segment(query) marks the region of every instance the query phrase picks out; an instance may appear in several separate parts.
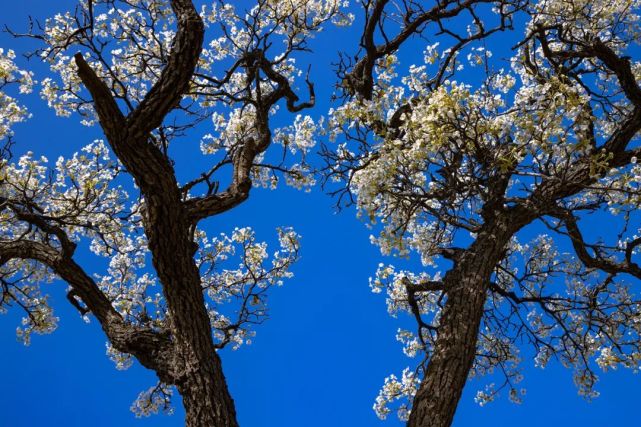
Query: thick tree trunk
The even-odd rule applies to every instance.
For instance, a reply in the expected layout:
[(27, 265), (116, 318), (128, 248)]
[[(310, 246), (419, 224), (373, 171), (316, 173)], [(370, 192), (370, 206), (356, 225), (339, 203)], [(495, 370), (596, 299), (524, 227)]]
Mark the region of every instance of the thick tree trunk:
[(237, 427), (235, 408), (225, 380), (220, 359), (216, 351), (212, 337), (210, 319), (205, 304), (199, 271), (193, 257), (196, 247), (189, 234), (190, 225), (186, 211), (179, 201), (180, 196), (175, 182), (171, 182), (163, 187), (154, 189), (153, 195), (163, 194), (148, 199), (144, 223), (154, 266), (161, 282), (166, 300), (171, 333), (175, 347), (174, 362), (177, 375), (175, 383), (183, 399), (186, 415), (186, 427)]
[(234, 403), (229, 393), (223, 373), (220, 359), (217, 354), (213, 353), (205, 366), (195, 370), (183, 383), (178, 386), (178, 390), (182, 397), (186, 414), (185, 427), (238, 427)]
[(408, 424), (409, 427), (449, 427), (451, 423), (469, 372), (475, 357), (477, 337), (486, 295), (485, 277), (475, 272), (470, 272), (460, 279), (460, 288), (450, 293), (444, 310), (438, 339), (423, 381), (416, 396)]
[(473, 245), (464, 252), (453, 268), (443, 279), (448, 298), (441, 318), (438, 337), (424, 377), (413, 403), (413, 407), (408, 423), (408, 427), (449, 427), (453, 420), (456, 409), (470, 370), (475, 359), (477, 339), (488, 288), (493, 268), (503, 255), (504, 249), (512, 234), (513, 228), (503, 224), (486, 227), (489, 232), (480, 233)]
[[(134, 111), (125, 118), (110, 90), (80, 54), (75, 55), (79, 76), (91, 94), (101, 125), (114, 152), (134, 178), (145, 200), (142, 216), (152, 260), (166, 299), (169, 343), (151, 350), (154, 354), (136, 355), (148, 367), (162, 366), (163, 370), (155, 369), (161, 381), (176, 385), (183, 399), (187, 415), (185, 424), (189, 427), (237, 427), (234, 404), (228, 390), (212, 337), (210, 320), (204, 300), (199, 269), (194, 259), (197, 246), (192, 237), (192, 231), (196, 224), (189, 216), (171, 162), (151, 140), (150, 135), (179, 103), (187, 91), (201, 53), (204, 35), (204, 25), (191, 0), (170, 0), (178, 27), (166, 65), (160, 77)], [(163, 359), (161, 365), (154, 357)]]

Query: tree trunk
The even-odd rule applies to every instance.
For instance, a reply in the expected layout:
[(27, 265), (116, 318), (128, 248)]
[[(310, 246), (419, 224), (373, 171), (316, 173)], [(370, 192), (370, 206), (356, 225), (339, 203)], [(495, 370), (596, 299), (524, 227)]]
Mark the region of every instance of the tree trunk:
[[(79, 53), (75, 57), (79, 76), (91, 94), (101, 125), (114, 152), (134, 179), (144, 198), (141, 214), (154, 268), (161, 283), (167, 306), (167, 319), (170, 344), (160, 349), (151, 349), (157, 354), (137, 356), (146, 367), (163, 366), (156, 371), (161, 381), (176, 385), (184, 400), (187, 427), (237, 427), (234, 403), (228, 391), (220, 360), (213, 342), (210, 320), (203, 295), (200, 273), (194, 258), (197, 248), (192, 231), (197, 224), (190, 218), (171, 162), (152, 140), (151, 134), (179, 104), (189, 85), (201, 53), (204, 34), (204, 25), (191, 0), (171, 0), (170, 4), (176, 18), (177, 29), (167, 61), (160, 77), (134, 111), (125, 117), (113, 96), (111, 90)], [(163, 358), (163, 363), (153, 360)]]
[(186, 378), (184, 383), (180, 384), (177, 388), (183, 399), (183, 403), (186, 413), (185, 427), (238, 427), (233, 399), (229, 393), (223, 373), (220, 359), (217, 353), (213, 353), (204, 366), (196, 370)]
[(492, 271), (503, 255), (504, 249), (513, 232), (513, 223), (508, 227), (505, 222), (484, 228), (489, 232), (479, 233), (478, 238), (462, 255), (453, 268), (446, 275), (443, 280), (447, 294), (447, 298), (440, 323), (438, 337), (424, 377), (415, 398), (407, 427), (449, 427), (453, 420), (456, 409), (470, 370), (475, 359), (477, 339)]
[(184, 401), (187, 427), (237, 427), (235, 408), (225, 380), (220, 359), (213, 342), (210, 320), (205, 303), (199, 270), (193, 256), (197, 248), (190, 235), (190, 224), (187, 213), (181, 202), (177, 184), (170, 173), (169, 183), (157, 179), (157, 187), (146, 192), (153, 195), (147, 198), (144, 223), (154, 266), (162, 285), (167, 305), (168, 318), (175, 349), (172, 362), (177, 376), (175, 383)]
[(487, 279), (474, 271), (460, 279), (460, 288), (450, 293), (444, 309), (438, 338), (424, 378), (416, 396), (408, 424), (409, 427), (449, 427), (451, 423), (469, 372), (475, 359), (477, 337), (485, 300)]

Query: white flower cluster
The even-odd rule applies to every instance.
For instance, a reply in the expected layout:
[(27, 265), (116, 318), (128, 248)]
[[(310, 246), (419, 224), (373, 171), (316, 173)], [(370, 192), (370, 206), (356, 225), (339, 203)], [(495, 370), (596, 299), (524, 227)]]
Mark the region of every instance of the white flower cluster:
[[(254, 230), (246, 227), (235, 229), (230, 236), (223, 234), (215, 238), (208, 238), (202, 230), (197, 231), (200, 249), (196, 256), (198, 264), (201, 270), (203, 287), (209, 300), (209, 313), (217, 345), (221, 347), (231, 343), (234, 350), (245, 344), (250, 344), (255, 333), (250, 326), (261, 323), (268, 316), (267, 301), (268, 290), (272, 287), (282, 285), (284, 279), (292, 278), (291, 265), (298, 260), (299, 236), (290, 228), (278, 229), (280, 249), (271, 255), (271, 263), (266, 243), (256, 241)], [(223, 268), (237, 258), (239, 262), (235, 268)]]
[[(397, 271), (393, 265), (385, 265), (381, 263), (378, 268), (374, 277), (369, 280), (370, 287), (373, 293), (381, 293), (384, 289), (387, 293), (387, 303), (388, 313), (395, 318), (399, 312), (410, 312), (410, 307), (408, 301), (407, 283), (419, 283), (440, 280), (440, 272), (430, 275), (426, 273), (416, 274), (405, 270)], [(422, 313), (436, 315), (440, 312), (437, 302), (441, 292), (436, 290), (435, 292), (422, 292), (416, 295), (417, 302)]]
[(554, 25), (560, 23), (573, 23), (568, 27), (572, 36), (580, 38), (588, 34), (598, 37), (602, 40), (606, 40), (620, 48), (624, 48), (626, 43), (641, 40), (641, 33), (639, 29), (639, 15), (638, 11), (641, 4), (638, 0), (618, 0), (610, 1), (598, 0), (594, 1), (582, 0), (541, 0), (535, 6), (536, 14), (533, 23), (540, 25)]
[[(406, 400), (411, 402), (417, 391), (420, 383), (420, 379), (416, 374), (408, 368), (404, 368), (400, 380), (393, 374), (386, 378), (384, 384), (377, 397), (373, 408), (377, 415), (381, 419), (385, 419), (392, 411), (389, 407), (390, 404), (400, 400)], [(396, 409), (397, 416), (402, 420), (405, 421), (409, 418), (410, 408), (407, 403), (400, 403)]]
[[(26, 238), (60, 248), (64, 242), (43, 231), (30, 226), (23, 219), (23, 215), (35, 215), (53, 223), (65, 230), (66, 236), (77, 244), (84, 238), (89, 239), (90, 247), (95, 253), (105, 256), (126, 253), (129, 240), (120, 217), (127, 214), (128, 194), (114, 182), (120, 171), (118, 164), (110, 159), (106, 146), (99, 140), (84, 148), (69, 159), (59, 158), (54, 167), (50, 168), (45, 157), (37, 158), (30, 152), (22, 156), (13, 164), (4, 159), (0, 163), (0, 175), (1, 179), (0, 194), (6, 206), (0, 213), (0, 238), (6, 241), (20, 240)], [(12, 260), (3, 267), (2, 280), (13, 283), (9, 298), (17, 300), (28, 315), (24, 322), (25, 327), (17, 332), (27, 343), (30, 331), (44, 333), (54, 331), (57, 319), (53, 316), (46, 297), (40, 297), (40, 284), (52, 280), (52, 273), (40, 264), (30, 261)]]
[[(255, 39), (269, 32), (281, 36), (284, 43), (294, 45), (313, 35), (322, 29), (323, 24), (330, 22), (338, 26), (350, 25), (354, 18), (353, 14), (342, 11), (349, 6), (349, 2), (344, 0), (289, 0), (285, 1), (267, 0), (260, 2), (241, 16), (236, 10), (235, 6), (229, 3), (219, 4), (214, 2), (211, 6), (203, 5), (201, 11), (201, 16), (206, 24), (211, 26), (224, 25), (228, 27), (226, 34), (212, 41), (209, 46), (211, 50), (208, 56), (215, 60), (221, 60), (231, 56), (237, 56), (248, 48)], [(250, 28), (246, 28), (242, 23), (242, 19), (256, 23)]]
[(163, 384), (158, 384), (157, 386), (149, 388), (148, 390), (141, 392), (130, 408), (133, 413), (138, 417), (147, 417), (153, 414), (157, 414), (160, 412), (169, 415), (173, 413), (173, 408), (171, 405), (171, 400), (173, 393), (173, 388), (167, 386)]
[(30, 288), (21, 287), (21, 289), (26, 291), (25, 295), (15, 300), (27, 300), (29, 305), (24, 307), (29, 315), (23, 318), (21, 326), (17, 327), (16, 332), (17, 339), (25, 345), (29, 345), (31, 341), (31, 336), (33, 333), (40, 334), (49, 334), (53, 332), (57, 329), (58, 317), (54, 316), (53, 309), (48, 305), (47, 296), (40, 297), (36, 297), (34, 291)]
[[(78, 238), (84, 236), (92, 239), (91, 247), (95, 253), (108, 253), (122, 244), (122, 225), (118, 215), (126, 213), (129, 196), (120, 185), (112, 185), (120, 172), (120, 165), (111, 159), (107, 148), (102, 141), (95, 141), (84, 148), (69, 159), (59, 158), (53, 168), (48, 168), (48, 161), (45, 157), (35, 158), (31, 151), (20, 157), (17, 163), (9, 163), (3, 160), (0, 164), (0, 175), (3, 179), (2, 196), (18, 204), (28, 202), (41, 208), (41, 214), (64, 223), (71, 238)], [(18, 235), (24, 228), (24, 223), (10, 211), (4, 211), (1, 218), (3, 222), (2, 233), (6, 237)]]
[(120, 352), (113, 347), (110, 343), (106, 343), (106, 353), (109, 358), (115, 365), (117, 370), (126, 370), (132, 366), (134, 361), (132, 356), (126, 353)]
[(31, 92), (34, 84), (32, 72), (22, 70), (15, 65), (15, 52), (11, 50), (6, 50), (0, 47), (0, 142), (12, 135), (11, 128), (13, 124), (23, 121), (30, 116), (25, 107), (19, 105), (15, 98), (7, 93), (13, 85), (18, 87), (17, 94), (26, 94)]
[[(159, 76), (166, 61), (174, 35), (174, 18), (167, 0), (139, 0), (132, 2), (93, 1), (93, 27), (87, 43), (98, 49), (84, 55), (87, 61), (100, 77), (112, 90), (115, 97), (124, 101), (125, 108), (132, 108), (133, 104), (141, 101)], [(66, 12), (46, 20), (44, 32), (45, 40), (49, 47), (42, 52), (41, 56), (50, 63), (51, 69), (60, 79), (48, 77), (42, 81), (41, 95), (58, 115), (67, 117), (77, 112), (82, 116), (84, 125), (96, 124), (96, 118), (91, 104), (82, 93), (82, 86), (76, 70), (76, 66), (70, 55), (69, 47), (77, 40), (82, 22), (77, 19), (80, 10), (88, 17), (87, 1), (80, 1), (76, 13)]]

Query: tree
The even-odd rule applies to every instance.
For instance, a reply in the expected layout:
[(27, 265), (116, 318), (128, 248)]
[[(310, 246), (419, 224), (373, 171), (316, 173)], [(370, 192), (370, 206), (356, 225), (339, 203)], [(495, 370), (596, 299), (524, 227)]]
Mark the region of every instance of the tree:
[[(12, 124), (28, 119), (28, 113), (16, 97), (34, 88), (33, 74), (17, 68), (13, 51), (0, 50), (0, 136), (6, 147), (0, 167), (0, 311), (12, 305), (26, 313), (18, 336), (28, 344), (32, 333), (52, 333), (58, 321), (39, 285), (58, 278), (68, 283), (68, 300), (82, 314), (97, 319), (109, 342), (109, 353), (120, 369), (130, 366), (133, 358), (156, 373), (160, 383), (142, 394), (132, 409), (144, 415), (166, 408), (174, 386), (182, 397), (188, 426), (237, 426), (234, 402), (228, 390), (217, 350), (229, 344), (237, 347), (250, 339), (253, 326), (265, 320), (267, 291), (291, 275), (289, 268), (298, 256), (298, 235), (291, 229), (279, 229), (280, 249), (269, 259), (267, 248), (250, 229), (235, 229), (232, 234), (209, 238), (199, 223), (204, 219), (230, 210), (247, 199), (252, 185), (275, 187), (280, 180), (299, 188), (314, 183), (304, 156), (314, 144), (312, 137), (316, 125), (309, 117), (297, 114), (288, 126), (276, 128), (270, 123), (283, 103), (288, 113), (299, 113), (315, 104), (314, 85), (306, 78), (308, 101), (300, 101), (294, 86), (303, 79), (294, 61), (307, 51), (307, 40), (329, 23), (344, 25), (350, 21), (337, 0), (287, 1), (258, 0), (250, 9), (237, 11), (233, 5), (218, 1), (198, 11), (190, 0), (81, 0), (74, 12), (58, 15), (32, 27), (30, 33), (13, 35), (36, 38), (43, 46), (31, 56), (49, 62), (53, 75), (41, 80), (41, 94), (58, 115), (78, 117), (87, 125), (99, 124), (107, 142), (95, 141), (68, 159), (59, 158), (53, 165), (29, 152), (14, 162), (11, 158)], [(211, 158), (211, 169), (199, 173), (189, 182), (179, 184), (170, 152), (184, 138), (201, 138), (201, 153)], [(109, 259), (107, 272), (88, 272), (73, 258), (77, 248), (90, 249), (96, 256)], [(269, 157), (265, 151), (274, 143), (282, 145), (282, 154)], [(201, 135), (203, 120), (213, 118), (213, 132)], [(237, 267), (222, 268), (235, 260)], [(144, 266), (150, 259), (153, 270)]]
[[(639, 252), (639, 217), (641, 169), (638, 165), (641, 116), (639, 1), (543, 0), (535, 3), (515, 0), (437, 2), (370, 0), (363, 2), (365, 21), (357, 55), (344, 55), (338, 69), (343, 91), (340, 104), (330, 114), (330, 136), (340, 142), (337, 149), (325, 146), (326, 180), (343, 184), (334, 192), (340, 205), (353, 203), (380, 233), (372, 238), (383, 254), (420, 255), (423, 271), (409, 271), (382, 264), (370, 284), (374, 292), (387, 291), (388, 310), (393, 316), (406, 311), (416, 322), (415, 331), (400, 329), (397, 337), (407, 355), (420, 359), (414, 367), (387, 378), (374, 407), (382, 419), (392, 411), (388, 405), (398, 400), (397, 414), (412, 427), (449, 427), (467, 378), (497, 371), (504, 376), (504, 385), (479, 392), (477, 399), (481, 404), (493, 399), (501, 388), (508, 388), (511, 400), (520, 401), (520, 352), (533, 351), (538, 367), (555, 358), (572, 369), (580, 394), (595, 397), (596, 365), (604, 370), (622, 366), (638, 371), (641, 359), (641, 300), (632, 287), (641, 276), (641, 269), (635, 258)], [(424, 62), (410, 65), (416, 58), (403, 52), (419, 47), (424, 50)], [(597, 221), (608, 226), (590, 229)]]

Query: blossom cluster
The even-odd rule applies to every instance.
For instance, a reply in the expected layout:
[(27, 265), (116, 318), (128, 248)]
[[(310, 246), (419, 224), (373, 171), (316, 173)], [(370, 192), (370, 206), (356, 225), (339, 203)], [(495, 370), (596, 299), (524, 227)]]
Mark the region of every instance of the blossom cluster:
[(34, 82), (32, 72), (20, 69), (15, 63), (15, 52), (11, 50), (6, 50), (0, 47), (0, 142), (1, 142), (12, 135), (11, 127), (16, 123), (24, 121), (29, 115), (25, 107), (20, 105), (16, 99), (6, 92), (10, 91), (12, 86), (17, 86), (17, 90), (18, 94), (29, 94), (33, 89)]

